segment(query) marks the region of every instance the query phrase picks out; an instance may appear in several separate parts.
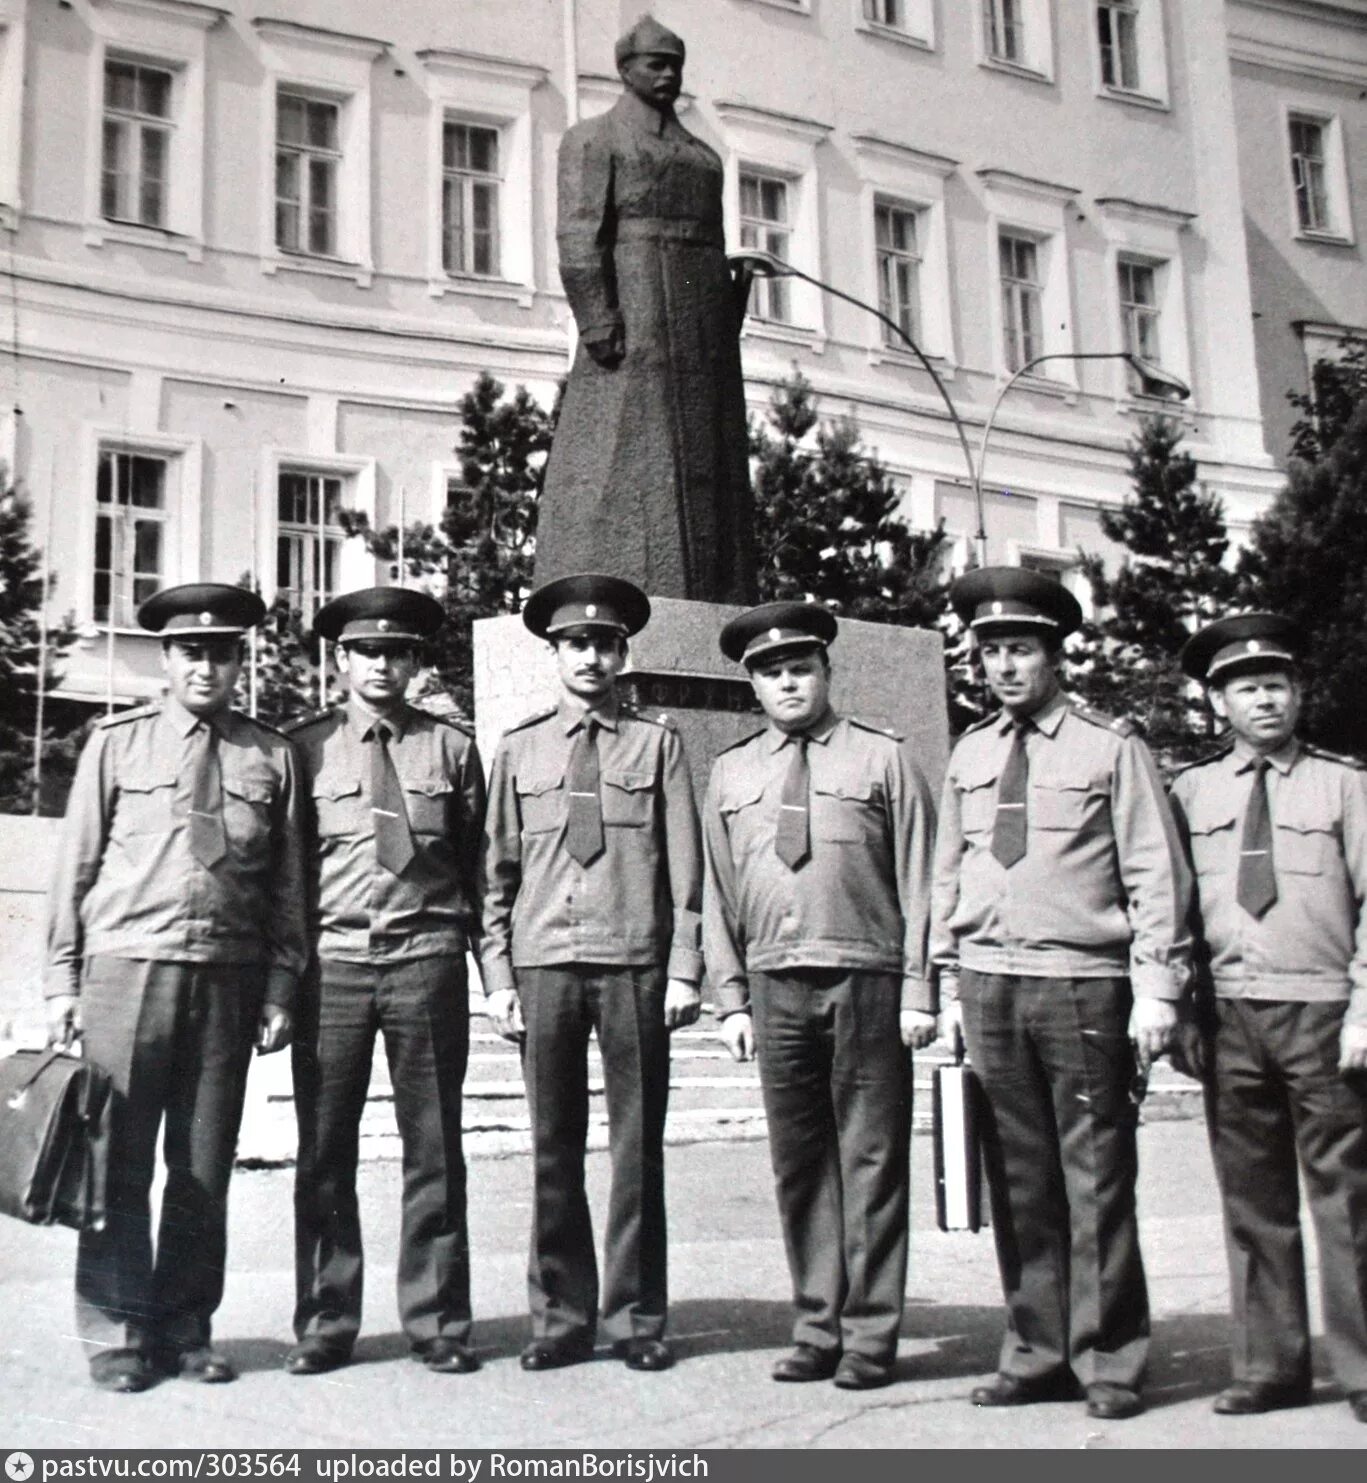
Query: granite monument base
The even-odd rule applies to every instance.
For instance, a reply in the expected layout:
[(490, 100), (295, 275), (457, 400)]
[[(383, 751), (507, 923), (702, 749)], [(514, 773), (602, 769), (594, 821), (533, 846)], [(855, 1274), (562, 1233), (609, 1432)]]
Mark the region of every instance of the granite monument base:
[[(620, 682), (625, 693), (641, 704), (667, 713), (679, 727), (692, 767), (697, 798), (701, 806), (712, 758), (720, 751), (765, 723), (743, 669), (722, 657), (716, 642), (723, 624), (744, 609), (680, 599), (653, 598), (651, 623), (631, 641), (629, 665)], [(843, 619), (832, 650), (832, 701), (839, 712), (902, 733), (937, 796), (949, 752), (942, 640), (937, 632)], [(476, 738), (487, 768), (499, 737), (507, 728), (557, 701), (559, 690), (550, 646), (526, 630), (519, 615), (477, 621), (473, 626)]]

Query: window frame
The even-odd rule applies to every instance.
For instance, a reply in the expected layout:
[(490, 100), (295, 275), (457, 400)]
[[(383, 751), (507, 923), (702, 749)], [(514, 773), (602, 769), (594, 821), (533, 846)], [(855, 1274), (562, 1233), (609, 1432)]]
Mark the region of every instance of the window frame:
[(0, 0), (0, 230), (17, 231), (24, 204), (22, 192), (24, 148), (24, 79), (27, 24), (27, 6), (24, 0)]
[[(1355, 241), (1352, 206), (1340, 116), (1321, 107), (1303, 105), (1298, 101), (1284, 100), (1282, 110), (1282, 146), (1285, 151), (1287, 187), (1291, 227), (1294, 237), (1305, 242), (1350, 245)], [(1294, 155), (1292, 148), (1292, 127), (1297, 124), (1310, 124), (1319, 127), (1324, 150), (1323, 171), (1325, 201), (1330, 220), (1327, 225), (1319, 227), (1303, 225), (1300, 215)]]
[[(1002, 226), (997, 231), (997, 260), (1002, 326), (1002, 365), (1008, 375), (1018, 374), (1025, 365), (1046, 353), (1044, 303), (1050, 239), (1024, 229)], [(1029, 251), (1031, 277), (1014, 273), (1008, 276), (1005, 261), (1007, 244), (1012, 246), (1013, 255), (1022, 248)], [(1030, 314), (1023, 315), (1021, 311), (1024, 305), (1033, 305)], [(1033, 316), (1038, 322), (1028, 327), (1024, 321)]]
[[(1156, 365), (1163, 365), (1162, 309), (1163, 303), (1163, 277), (1167, 264), (1129, 251), (1122, 251), (1117, 254), (1116, 264), (1117, 270), (1116, 284), (1121, 326), (1121, 348)], [(1140, 272), (1147, 274), (1151, 298), (1147, 303), (1126, 294), (1126, 278)], [(1152, 348), (1145, 348), (1145, 331), (1135, 332), (1134, 327), (1143, 324), (1152, 325)], [(1131, 372), (1131, 392), (1141, 394), (1137, 382), (1137, 373)]]
[[(365, 514), (373, 528), (377, 518), (377, 461), (372, 457), (313, 452), (308, 450), (267, 446), (261, 450), (256, 487), (265, 493), (259, 497), (256, 520), (256, 551), (255, 566), (264, 599), (269, 606), (280, 590), (277, 580), (278, 539), (280, 534), (279, 482), (282, 472), (341, 479), (341, 506)], [(364, 540), (358, 535), (344, 538), (338, 560), (337, 595), (379, 583), (380, 563), (366, 550)]]
[[(756, 249), (765, 251), (785, 262), (791, 262), (794, 233), (792, 202), (801, 184), (785, 174), (745, 163), (738, 172), (738, 245), (741, 250)], [(768, 279), (757, 276), (751, 290), (749, 315), (767, 325), (793, 327), (792, 280), (781, 278)], [(765, 186), (782, 191), (783, 215), (774, 217), (764, 214)], [(746, 214), (746, 186), (751, 183), (758, 187), (759, 211)], [(766, 304), (771, 312), (759, 312), (758, 304)], [(782, 252), (773, 245), (778, 239), (784, 244)], [(758, 237), (764, 240), (746, 241), (747, 236)]]
[[(163, 453), (101, 447), (97, 461), (95, 532), (90, 603), (93, 622), (105, 628), (134, 628), (139, 603), (167, 584), (165, 567), (169, 556), (171, 460)], [(111, 501), (101, 501), (98, 488), (107, 459), (117, 466), (119, 460), (140, 460), (161, 467), (160, 503), (156, 506), (135, 505), (118, 497), (119, 476), (114, 476), (115, 494)], [(159, 530), (157, 570), (140, 573), (137, 566), (138, 525), (148, 524)], [(99, 564), (100, 528), (104, 521), (111, 522), (107, 567)], [(102, 616), (97, 590), (102, 573), (107, 577), (106, 610)], [(151, 588), (139, 597), (138, 582), (152, 581)]]
[[(1030, 80), (1053, 83), (1056, 68), (1052, 0), (975, 0), (975, 46), (979, 65)], [(1014, 58), (1002, 54), (992, 46), (991, 29), (1002, 8), (1009, 5), (1017, 7), (1020, 18), (1018, 24), (1022, 38), (1020, 55)]]
[[(276, 595), (295, 594), (299, 600), (293, 604), (310, 622), (324, 604), (341, 592), (342, 562), (347, 536), (340, 523), (327, 523), (328, 483), (337, 485), (336, 511), (345, 508), (345, 496), (351, 478), (334, 470), (322, 470), (293, 463), (282, 463), (276, 470), (274, 513), (276, 558), (273, 568)], [(318, 577), (318, 552), (314, 544), (319, 538), (319, 523), (315, 521), (287, 521), (281, 513), (282, 481), (290, 476), (321, 483), (323, 560), (321, 585), (309, 586), (305, 580), (308, 565), (313, 565), (315, 584)], [(302, 579), (297, 589), (280, 581), (281, 543), (288, 540), (301, 542), (302, 570), (296, 574)], [(328, 561), (328, 550), (335, 552), (335, 564)], [(328, 582), (330, 565), (334, 581), (330, 589)], [(306, 607), (305, 598), (312, 598), (311, 606)], [(312, 509), (311, 491), (306, 496)]]
[[(1170, 106), (1167, 55), (1167, 28), (1164, 8), (1165, 0), (1092, 0), (1092, 65), (1096, 96), (1118, 104), (1167, 110)], [(1135, 21), (1135, 62), (1138, 74), (1133, 87), (1117, 80), (1108, 82), (1105, 76), (1100, 28), (1100, 13), (1104, 10), (1123, 11), (1133, 14)]]
[[(879, 291), (877, 302), (880, 311), (899, 324), (909, 309), (910, 327), (902, 326), (906, 334), (917, 343), (921, 343), (922, 303), (922, 273), (924, 254), (921, 244), (925, 212), (913, 204), (879, 193), (874, 196), (874, 232), (877, 281)], [(880, 215), (886, 213), (891, 225), (897, 217), (911, 221), (912, 247), (879, 240)], [(886, 269), (887, 264), (906, 264), (912, 281), (909, 296), (898, 284), (888, 285)], [(882, 326), (886, 346), (896, 348), (903, 343), (886, 326)], [(911, 299), (910, 305), (902, 301), (904, 296)]]
[[(165, 231), (170, 191), (170, 162), (173, 155), (175, 72), (165, 66), (107, 51), (105, 62), (105, 95), (103, 105), (101, 177), (101, 213), (105, 220), (120, 226), (141, 226)], [(143, 73), (152, 74), (165, 79), (165, 113), (151, 114), (135, 106), (126, 108), (110, 102), (109, 89), (111, 69), (120, 67), (132, 69), (135, 92), (140, 90)], [(112, 129), (124, 142), (121, 152), (128, 156), (128, 170), (114, 172), (116, 180), (124, 179), (126, 192), (135, 199), (140, 214), (120, 210), (117, 198), (111, 211), (107, 196), (109, 177), (108, 145)], [(157, 220), (149, 221), (141, 216), (147, 186), (146, 141), (150, 135), (161, 140), (163, 170), (159, 180)]]
[[(345, 157), (343, 148), (345, 99), (282, 84), (275, 91), (276, 136), (273, 177), (273, 236), (276, 250), (293, 258), (317, 258), (338, 261), (341, 236), (341, 194)], [(281, 242), (281, 213), (280, 174), (282, 155), (298, 160), (297, 175), (298, 198), (295, 202), (283, 201), (297, 213), (295, 246)], [(300, 141), (281, 139), (280, 135), (284, 102), (303, 105), (305, 138)], [(333, 109), (333, 143), (319, 145), (308, 138), (311, 110), (317, 108)], [(316, 207), (314, 197), (314, 169), (319, 164), (327, 166), (332, 200), (327, 208)], [(312, 244), (314, 215), (324, 209), (330, 234), (327, 248), (315, 248)]]
[[(502, 232), (501, 228), (503, 184), (501, 134), (496, 126), (465, 120), (448, 114), (443, 123), (442, 225), (443, 269), (448, 276), (498, 280), (501, 275)], [(446, 147), (448, 137), (456, 130), (465, 131), (471, 144), (476, 133), (492, 138), (493, 169), (480, 170), (472, 164), (453, 165), (448, 158)], [(488, 192), (492, 199), (492, 226), (487, 229), (489, 265), (481, 269), (478, 263), (479, 252), (478, 195), (480, 191)], [(448, 214), (448, 203), (457, 191), (461, 202), (460, 227), (457, 235)], [(452, 246), (458, 248), (461, 261), (453, 266)]]
[[(937, 44), (935, 5), (934, 0), (853, 0), (855, 30), (865, 34), (928, 51), (935, 51)], [(901, 20), (890, 21), (869, 15), (869, 10), (893, 4), (900, 10)]]

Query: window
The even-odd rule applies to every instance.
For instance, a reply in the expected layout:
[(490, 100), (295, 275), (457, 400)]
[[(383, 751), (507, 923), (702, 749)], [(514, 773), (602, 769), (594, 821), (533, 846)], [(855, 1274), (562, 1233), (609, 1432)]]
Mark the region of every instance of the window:
[(343, 478), (300, 470), (280, 469), (277, 480), (277, 527), (276, 586), (292, 605), (308, 616), (337, 594), (341, 554), (345, 533), (337, 521), (342, 499)]
[(101, 192), (101, 213), (105, 219), (163, 228), (167, 223), (169, 172), (172, 132), (171, 111), (173, 75), (164, 69), (137, 62), (110, 58), (105, 64)]
[(1139, 15), (1135, 4), (1128, 0), (1108, 0), (1097, 6), (1098, 39), (1102, 82), (1105, 87), (1136, 91), (1140, 89)]
[[(786, 262), (789, 257), (792, 230), (789, 197), (789, 183), (783, 179), (751, 173), (742, 173), (740, 177), (740, 243), (742, 248), (759, 248)], [(792, 319), (787, 280), (778, 278), (756, 278), (752, 292), (753, 311), (757, 317), (787, 323)]]
[(138, 606), (163, 585), (166, 554), (167, 470), (166, 459), (137, 453), (101, 450), (98, 461), (93, 598), (94, 621), (119, 626), (132, 626)]
[[(1118, 265), (1120, 301), (1124, 349), (1148, 362), (1160, 363), (1158, 270), (1154, 264), (1121, 259)], [(1132, 379), (1138, 375), (1131, 369)], [(1138, 389), (1132, 381), (1132, 390)]]
[(907, 22), (905, 6), (905, 0), (863, 0), (863, 12), (865, 20), (873, 24), (899, 30), (906, 29)]
[(499, 130), (447, 120), (443, 133), (442, 223), (443, 265), (445, 272), (494, 277), (500, 274), (499, 229)]
[(275, 241), (281, 251), (326, 256), (336, 255), (338, 239), (338, 184), (342, 158), (339, 142), (340, 103), (280, 91), (277, 97), (275, 171)]
[(984, 0), (984, 44), (988, 56), (994, 59), (1022, 64), (1026, 63), (1025, 26), (1022, 0)]
[[(875, 237), (879, 291), (879, 308), (886, 317), (892, 320), (913, 340), (919, 340), (919, 278), (921, 258), (918, 246), (917, 214), (913, 209), (887, 202), (878, 202), (875, 206)], [(884, 338), (889, 345), (899, 346), (904, 343), (887, 326), (883, 326)]]
[(1332, 232), (1334, 228), (1328, 185), (1328, 154), (1325, 122), (1293, 115), (1289, 120), (1291, 167), (1297, 222), (1303, 232)]
[(1032, 239), (1001, 233), (999, 242), (1005, 360), (1009, 371), (1016, 372), (1043, 352), (1042, 282), (1039, 263), (1039, 244)]

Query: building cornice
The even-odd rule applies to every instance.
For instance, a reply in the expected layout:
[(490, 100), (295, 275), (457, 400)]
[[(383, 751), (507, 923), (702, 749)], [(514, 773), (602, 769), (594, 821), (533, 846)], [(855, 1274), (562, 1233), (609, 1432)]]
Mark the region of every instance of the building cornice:
[(1291, 323), (1292, 330), (1303, 340), (1310, 338), (1331, 339), (1335, 341), (1349, 340), (1354, 342), (1367, 341), (1367, 326), (1356, 326), (1337, 323), (1298, 319), (1293, 319)]
[(1107, 216), (1136, 221), (1158, 222), (1182, 231), (1196, 219), (1197, 213), (1122, 197), (1097, 197), (1094, 204)]
[(149, 14), (196, 26), (207, 31), (229, 18), (231, 12), (220, 7), (200, 3), (196, 0), (91, 0), (91, 4), (100, 9)]
[(1231, 60), (1246, 66), (1307, 77), (1317, 81), (1359, 87), (1367, 82), (1367, 58), (1360, 61), (1264, 38), (1231, 31), (1228, 40), (1228, 49)]
[(1341, 25), (1345, 23), (1367, 30), (1367, 5), (1361, 0), (1300, 0), (1233, 0), (1228, 9), (1258, 10), (1285, 15), (1302, 20), (1308, 18)]
[(1076, 198), (1080, 193), (1078, 188), (1027, 176), (1013, 171), (996, 167), (987, 167), (976, 170), (976, 174), (988, 189), (1033, 196), (1058, 203), (1065, 203)]
[(861, 133), (851, 137), (857, 154), (874, 155), (914, 165), (922, 169), (946, 179), (958, 169), (959, 161), (872, 133)]
[(320, 49), (336, 51), (355, 57), (373, 61), (388, 51), (392, 44), (385, 40), (277, 18), (259, 16), (252, 19), (252, 27), (263, 40), (307, 45)]
[(751, 105), (738, 100), (718, 100), (714, 105), (717, 113), (725, 119), (803, 138), (813, 145), (823, 142), (833, 130), (832, 125), (804, 117)]
[(545, 83), (550, 75), (546, 68), (506, 58), (448, 48), (425, 48), (415, 53), (420, 61), (430, 71), (483, 76), (503, 82), (517, 84), (531, 91)]

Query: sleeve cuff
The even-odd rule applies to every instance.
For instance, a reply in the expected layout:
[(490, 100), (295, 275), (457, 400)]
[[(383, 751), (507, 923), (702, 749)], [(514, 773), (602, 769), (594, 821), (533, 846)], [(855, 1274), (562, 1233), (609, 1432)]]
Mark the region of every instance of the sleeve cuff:
[(506, 991), (516, 992), (516, 981), (510, 960), (505, 957), (481, 959), (480, 972), (484, 994), (486, 999), (495, 993)]
[(1367, 1025), (1367, 986), (1354, 986), (1350, 992), (1344, 1022), (1348, 1024), (1359, 1025)]
[(265, 1003), (283, 1010), (293, 1013), (297, 999), (298, 975), (289, 969), (273, 966), (268, 971), (265, 998)]
[(1184, 994), (1189, 976), (1188, 965), (1180, 960), (1165, 964), (1153, 963), (1131, 964), (1131, 985), (1135, 997), (1175, 1001), (1180, 1000)]
[(937, 973), (938, 1007), (941, 1011), (950, 1004), (959, 1002), (960, 996), (960, 974), (957, 968), (941, 967)]
[(739, 1012), (749, 1012), (749, 999), (748, 984), (744, 981), (732, 981), (715, 986), (716, 1001), (715, 1010), (718, 1019), (723, 1019), (731, 1014)]
[(50, 999), (79, 995), (79, 964), (74, 962), (50, 966), (45, 975), (43, 987), (43, 998)]
[(915, 1010), (932, 1014), (936, 1012), (934, 987), (927, 978), (903, 975), (900, 1006), (902, 1010)]

